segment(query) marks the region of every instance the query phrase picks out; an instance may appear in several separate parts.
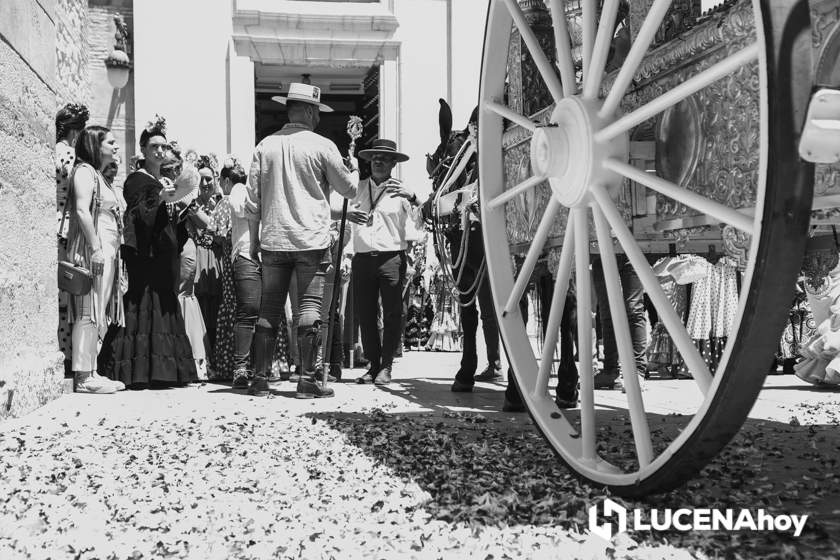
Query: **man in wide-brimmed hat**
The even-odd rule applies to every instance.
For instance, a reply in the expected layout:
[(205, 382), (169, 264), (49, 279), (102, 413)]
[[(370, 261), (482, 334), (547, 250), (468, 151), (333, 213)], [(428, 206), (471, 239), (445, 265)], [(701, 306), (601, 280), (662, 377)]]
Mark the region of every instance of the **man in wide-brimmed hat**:
[[(366, 357), (371, 363), (369, 371), (356, 382), (383, 385), (390, 383), (394, 356), (399, 342), (402, 312), (402, 292), (406, 271), (407, 229), (412, 222), (419, 227), (420, 213), (418, 209), (420, 202), (414, 192), (391, 175), (396, 163), (409, 160), (409, 156), (398, 151), (395, 141), (380, 139), (374, 141), (370, 147), (359, 152), (359, 157), (371, 162), (371, 177), (360, 182), (358, 192), (347, 218), (353, 223), (353, 249), (355, 254), (352, 267), (352, 277), (356, 311), (359, 315), (362, 341)], [(377, 309), (381, 297), (382, 307), (383, 335), (380, 341), (377, 319)]]
[(320, 319), (325, 277), (331, 262), (330, 212), (329, 197), (331, 189), (348, 198), (353, 198), (357, 193), (358, 174), (354, 160), (343, 161), (335, 144), (330, 140), (314, 132), (320, 122), (320, 112), (333, 110), (320, 102), (320, 89), (308, 84), (292, 83), (286, 96), (276, 96), (273, 100), (287, 107), (289, 123), (279, 131), (261, 141), (255, 149), (249, 175), (248, 196), (257, 205), (261, 228), (260, 234), (256, 223), (251, 223), (251, 257), (254, 262), (262, 261), (262, 297), (254, 338), (255, 375), (249, 386), (249, 394), (268, 395), (268, 380), (278, 330), (292, 276), (296, 277), (300, 314), (297, 336), (302, 370), (296, 393), (298, 398), (330, 397), (335, 393), (315, 376), (315, 366), (319, 343)]

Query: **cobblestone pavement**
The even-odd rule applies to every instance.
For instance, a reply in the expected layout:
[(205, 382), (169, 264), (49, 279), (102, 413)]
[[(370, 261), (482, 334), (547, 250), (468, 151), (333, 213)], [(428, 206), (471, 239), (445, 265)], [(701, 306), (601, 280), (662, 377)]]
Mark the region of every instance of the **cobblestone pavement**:
[[(304, 401), (294, 399), (294, 384), (277, 384), (271, 397), (258, 399), (215, 383), (168, 390), (129, 391), (112, 396), (68, 395), (27, 416), (0, 424), (0, 558), (411, 558), (702, 558), (706, 557), (785, 558), (831, 557), (839, 547), (840, 483), (837, 393), (816, 392), (791, 376), (771, 377), (743, 432), (716, 461), (682, 489), (642, 502), (620, 501), (629, 507), (760, 507), (813, 515), (802, 539), (764, 533), (623, 533), (608, 543), (586, 531), (587, 508), (601, 501), (604, 491), (581, 484), (558, 463), (525, 414), (501, 413), (503, 383), (480, 383), (472, 394), (453, 394), (448, 389), (459, 358), (458, 354), (411, 352), (396, 364), (393, 384), (385, 389), (348, 383), (337, 385), (335, 399)], [(647, 382), (647, 391), (661, 395), (663, 414), (680, 410), (680, 381)], [(345, 372), (352, 379), (364, 372)]]

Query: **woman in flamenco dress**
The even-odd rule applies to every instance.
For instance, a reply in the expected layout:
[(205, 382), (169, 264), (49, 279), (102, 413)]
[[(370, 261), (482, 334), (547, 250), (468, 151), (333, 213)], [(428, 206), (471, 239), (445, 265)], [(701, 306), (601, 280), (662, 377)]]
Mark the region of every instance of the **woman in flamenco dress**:
[(186, 168), (175, 183), (175, 188), (164, 188), (160, 181), (160, 168), (168, 149), (164, 118), (158, 117), (155, 122), (150, 122), (140, 136), (140, 145), (144, 160), (127, 178), (124, 185), (126, 204), (123, 254), (128, 278), (128, 289), (124, 296), (125, 326), (108, 332), (99, 359), (100, 373), (136, 389), (158, 384), (169, 385), (182, 385), (196, 380), (196, 368), (175, 289), (180, 272), (179, 255), (181, 242), (187, 238), (182, 219), (185, 209), (173, 203), (195, 187), (199, 179), (195, 170)]

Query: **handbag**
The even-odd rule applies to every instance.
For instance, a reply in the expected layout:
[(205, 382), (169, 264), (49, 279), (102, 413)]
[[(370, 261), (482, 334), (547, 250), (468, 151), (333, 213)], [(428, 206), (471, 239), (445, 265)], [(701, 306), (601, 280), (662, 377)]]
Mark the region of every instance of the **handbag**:
[(92, 274), (89, 269), (76, 265), (66, 260), (58, 262), (58, 274), (57, 281), (59, 290), (66, 292), (72, 295), (81, 296), (86, 295), (92, 290), (93, 280)]
[[(93, 275), (89, 269), (65, 259), (58, 262), (57, 271), (57, 285), (59, 290), (75, 296), (83, 296), (89, 294), (93, 285)], [(98, 224), (96, 219), (100, 204), (100, 188), (98, 176), (96, 176), (96, 192), (92, 202), (92, 214), (94, 218), (94, 230)], [(75, 254), (80, 235), (78, 231), (76, 236), (73, 240), (68, 242), (67, 255)], [(63, 231), (68, 211), (64, 211), (62, 217), (61, 223), (59, 227), (59, 237)], [(68, 203), (72, 194), (72, 176), (68, 193)]]

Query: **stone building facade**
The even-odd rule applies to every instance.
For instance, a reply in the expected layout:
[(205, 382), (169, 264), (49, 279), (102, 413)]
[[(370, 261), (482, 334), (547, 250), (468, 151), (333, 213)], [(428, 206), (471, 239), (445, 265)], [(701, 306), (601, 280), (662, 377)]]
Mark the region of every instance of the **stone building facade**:
[(54, 117), (58, 108), (69, 101), (85, 103), (91, 109), (91, 122), (112, 127), (122, 145), (134, 146), (133, 83), (118, 91), (109, 85), (103, 60), (113, 44), (113, 15), (122, 14), (130, 21), (132, 0), (5, 0), (0, 3), (0, 150), (4, 155), (0, 160), (0, 219), (3, 234), (0, 238), (0, 353), (0, 418), (22, 415), (60, 395), (64, 386), (63, 356), (57, 351), (57, 326), (55, 173), (53, 155), (55, 140)]

